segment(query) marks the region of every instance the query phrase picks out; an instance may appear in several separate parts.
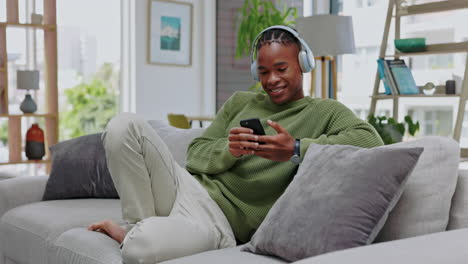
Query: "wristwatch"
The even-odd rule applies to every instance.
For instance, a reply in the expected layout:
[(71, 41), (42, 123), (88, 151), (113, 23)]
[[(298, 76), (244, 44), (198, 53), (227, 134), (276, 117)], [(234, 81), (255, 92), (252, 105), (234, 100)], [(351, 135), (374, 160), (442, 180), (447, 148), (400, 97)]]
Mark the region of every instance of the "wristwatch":
[(296, 164), (300, 164), (301, 163), (300, 152), (300, 139), (295, 139), (294, 153), (292, 157), (291, 155), (290, 161)]

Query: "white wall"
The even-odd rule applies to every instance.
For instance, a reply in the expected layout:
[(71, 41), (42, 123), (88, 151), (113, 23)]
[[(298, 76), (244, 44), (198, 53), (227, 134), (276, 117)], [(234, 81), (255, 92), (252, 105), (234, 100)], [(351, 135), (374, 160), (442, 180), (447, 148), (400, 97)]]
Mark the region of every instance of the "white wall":
[(215, 84), (216, 68), (215, 64), (216, 48), (215, 30), (216, 6), (216, 0), (185, 0), (184, 2), (192, 3), (193, 7), (192, 56), (192, 65), (188, 67), (153, 65), (147, 63), (148, 1), (136, 0), (135, 5), (135, 33), (134, 76), (135, 112), (146, 119), (156, 119), (167, 120), (167, 113), (179, 113), (189, 115), (215, 115)]

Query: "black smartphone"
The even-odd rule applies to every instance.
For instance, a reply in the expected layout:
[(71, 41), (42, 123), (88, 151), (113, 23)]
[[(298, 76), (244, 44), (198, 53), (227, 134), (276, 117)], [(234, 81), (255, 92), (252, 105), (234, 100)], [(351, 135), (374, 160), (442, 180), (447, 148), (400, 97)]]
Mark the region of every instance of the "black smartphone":
[(249, 128), (253, 130), (253, 134), (258, 135), (265, 135), (265, 132), (262, 125), (261, 124), (259, 119), (257, 118), (251, 118), (249, 119), (245, 119), (240, 121), (240, 125), (243, 127)]

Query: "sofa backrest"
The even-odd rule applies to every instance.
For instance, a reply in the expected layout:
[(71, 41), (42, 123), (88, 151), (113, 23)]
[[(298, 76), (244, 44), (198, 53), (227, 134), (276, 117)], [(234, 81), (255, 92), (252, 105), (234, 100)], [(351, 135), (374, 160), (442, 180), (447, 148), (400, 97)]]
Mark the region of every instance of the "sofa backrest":
[(174, 158), (178, 163), (181, 167), (185, 167), (186, 161), (186, 155), (187, 149), (191, 141), (195, 138), (201, 136), (204, 130), (203, 128), (185, 129), (181, 129), (174, 127), (170, 126), (167, 122), (159, 120), (149, 120), (148, 122), (152, 128), (154, 128), (166, 144), (171, 152)]
[(459, 143), (448, 137), (429, 136), (413, 140), (390, 145), (388, 145), (389, 148), (404, 147), (423, 147), (424, 150), (419, 159), (417, 164), (405, 185), (403, 193), (394, 209), (391, 211), (387, 220), (376, 240), (378, 242), (399, 239), (445, 231), (449, 220), (449, 215), (451, 202), (457, 182), (457, 175), (460, 153)]

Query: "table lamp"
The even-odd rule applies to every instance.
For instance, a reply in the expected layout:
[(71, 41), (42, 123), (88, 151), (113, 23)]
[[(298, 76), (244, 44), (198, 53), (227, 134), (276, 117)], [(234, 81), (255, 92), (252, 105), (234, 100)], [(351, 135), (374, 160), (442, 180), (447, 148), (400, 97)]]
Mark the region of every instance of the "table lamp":
[(39, 71), (35, 70), (17, 70), (17, 89), (26, 89), (27, 93), (25, 97), (20, 106), (20, 109), (24, 114), (36, 112), (37, 108), (36, 104), (29, 93), (29, 90), (39, 90)]
[[(326, 60), (330, 61), (332, 66), (333, 98), (337, 100), (337, 84), (336, 61), (335, 56), (350, 53), (354, 53), (355, 47), (352, 17), (350, 16), (344, 16), (326, 14), (322, 15), (317, 15), (306, 17), (297, 18), (296, 21), (297, 30), (305, 41), (310, 47), (314, 55), (316, 60), (321, 60), (322, 80), (322, 98), (326, 98), (327, 95), (325, 82), (328, 71), (326, 68)], [(315, 91), (314, 78), (312, 78), (311, 91), (310, 90), (311, 96)], [(311, 74), (315, 74), (314, 70)]]

